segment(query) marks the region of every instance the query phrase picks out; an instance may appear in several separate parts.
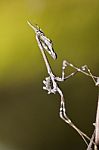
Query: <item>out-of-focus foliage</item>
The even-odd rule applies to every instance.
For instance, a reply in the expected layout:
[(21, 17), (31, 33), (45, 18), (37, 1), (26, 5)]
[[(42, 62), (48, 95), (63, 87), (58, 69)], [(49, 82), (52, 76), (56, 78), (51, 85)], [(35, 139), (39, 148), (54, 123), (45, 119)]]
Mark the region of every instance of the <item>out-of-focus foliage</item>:
[[(98, 64), (99, 66), (99, 1), (97, 0), (33, 0), (1, 0), (0, 3), (0, 139), (1, 145), (7, 145), (12, 147), (16, 150), (40, 150), (71, 149), (84, 149), (84, 145), (82, 141), (73, 130), (69, 128), (62, 122), (58, 116), (59, 101), (59, 97), (52, 95), (47, 95), (42, 89), (42, 81), (46, 74), (46, 69), (41, 55), (35, 39), (35, 34), (27, 24), (27, 20), (29, 20), (34, 24), (38, 24), (46, 34), (50, 38), (53, 40), (55, 50), (58, 56), (58, 60), (54, 61), (48, 56), (54, 71), (59, 75), (61, 72), (62, 59), (66, 59), (78, 66), (86, 64), (91, 68), (94, 74), (99, 75)], [(67, 107), (69, 115), (75, 123), (90, 135), (92, 131), (92, 124), (95, 120), (95, 112), (97, 96), (97, 90), (94, 86), (91, 80), (86, 77), (77, 75), (77, 76), (61, 85), (67, 99)], [(7, 147), (3, 150), (9, 150)]]

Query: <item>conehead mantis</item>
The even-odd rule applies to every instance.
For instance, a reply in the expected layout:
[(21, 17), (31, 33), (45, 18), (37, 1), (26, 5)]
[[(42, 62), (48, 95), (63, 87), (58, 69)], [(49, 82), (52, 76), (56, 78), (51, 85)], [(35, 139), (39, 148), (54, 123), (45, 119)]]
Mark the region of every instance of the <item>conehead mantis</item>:
[[(88, 146), (88, 144), (86, 138), (89, 140), (90, 140), (90, 138), (74, 125), (74, 124), (69, 118), (67, 115), (65, 104), (65, 101), (63, 93), (58, 84), (58, 82), (61, 82), (66, 80), (73, 76), (78, 72), (80, 72), (92, 78), (95, 84), (96, 85), (97, 85), (97, 81), (96, 81), (98, 77), (97, 77), (93, 75), (92, 74), (89, 68), (85, 65), (80, 68), (77, 67), (65, 60), (63, 61), (62, 68), (62, 76), (60, 77), (55, 76), (53, 72), (47, 57), (45, 53), (46, 50), (55, 61), (57, 57), (57, 56), (55, 52), (54, 53), (53, 45), (52, 41), (48, 38), (46, 36), (42, 30), (37, 26), (32, 25), (29, 21), (27, 21), (28, 25), (33, 29), (36, 35), (36, 39), (44, 60), (48, 74), (48, 77), (45, 78), (45, 80), (43, 80), (43, 85), (44, 83), (43, 89), (48, 91), (48, 95), (49, 94), (53, 93), (54, 94), (58, 93), (60, 96), (60, 109), (59, 114), (61, 119), (68, 124), (77, 131), (82, 138)], [(72, 72), (70, 75), (66, 76), (65, 75), (65, 70), (67, 66), (74, 68), (75, 70), (75, 72)], [(93, 144), (93, 141), (92, 142)]]

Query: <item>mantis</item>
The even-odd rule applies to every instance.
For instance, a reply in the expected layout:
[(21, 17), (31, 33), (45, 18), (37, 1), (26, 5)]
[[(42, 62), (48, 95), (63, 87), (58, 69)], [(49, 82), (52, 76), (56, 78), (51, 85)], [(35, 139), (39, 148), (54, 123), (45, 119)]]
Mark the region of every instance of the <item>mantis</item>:
[[(47, 57), (45, 51), (55, 60), (57, 59), (57, 56), (54, 50), (52, 41), (47, 37), (46, 36), (42, 30), (37, 26), (32, 25), (29, 21), (27, 21), (28, 25), (33, 29), (36, 35), (36, 40), (38, 44), (40, 51), (43, 57), (43, 59), (45, 63), (48, 75), (48, 77), (46, 77), (43, 81), (43, 85), (44, 83), (43, 89), (47, 91), (49, 95), (50, 93), (54, 94), (58, 93), (60, 96), (60, 106), (59, 115), (62, 120), (66, 123), (68, 124), (77, 131), (77, 132), (82, 138), (89, 148), (87, 148), (87, 150), (91, 150), (91, 146), (90, 145), (95, 144), (92, 140), (91, 143), (89, 146), (86, 139), (90, 140), (90, 138), (84, 133), (74, 125), (74, 124), (68, 116), (66, 110), (65, 104), (65, 100), (64, 95), (58, 84), (58, 82), (62, 82), (76, 75), (76, 73), (80, 72), (90, 77), (91, 77), (97, 87), (99, 84), (99, 78), (93, 75), (92, 74), (89, 68), (85, 65), (80, 68), (77, 67), (65, 60), (63, 61), (62, 68), (62, 73), (61, 77), (57, 77), (53, 72)], [(72, 72), (70, 75), (66, 76), (65, 75), (65, 70), (67, 66), (74, 68), (75, 70), (75, 72)]]

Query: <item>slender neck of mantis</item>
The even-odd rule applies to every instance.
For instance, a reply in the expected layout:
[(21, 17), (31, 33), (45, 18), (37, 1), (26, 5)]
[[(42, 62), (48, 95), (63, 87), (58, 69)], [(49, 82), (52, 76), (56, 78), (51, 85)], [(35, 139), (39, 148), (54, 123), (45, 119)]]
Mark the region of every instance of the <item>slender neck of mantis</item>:
[(46, 55), (43, 48), (42, 44), (39, 39), (40, 38), (36, 36), (36, 38), (38, 42), (39, 47), (43, 57), (47, 70), (49, 75), (52, 73), (52, 70), (50, 66)]

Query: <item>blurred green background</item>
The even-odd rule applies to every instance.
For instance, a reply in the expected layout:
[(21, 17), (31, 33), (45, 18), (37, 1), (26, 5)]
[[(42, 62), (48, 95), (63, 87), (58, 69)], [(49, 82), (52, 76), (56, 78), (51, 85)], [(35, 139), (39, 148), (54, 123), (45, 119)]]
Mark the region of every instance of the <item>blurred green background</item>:
[[(58, 60), (54, 61), (48, 56), (49, 59), (55, 73), (60, 76), (61, 72), (62, 60), (66, 59), (77, 66), (87, 64), (93, 73), (98, 76), (99, 74), (99, 4), (99, 0), (26, 0), (1, 0), (0, 3), (0, 149), (3, 150), (61, 150), (86, 149), (85, 144), (77, 133), (59, 118), (59, 108), (60, 100), (58, 95), (49, 95), (44, 91), (42, 89), (42, 81), (47, 75), (45, 65), (35, 39), (35, 34), (27, 24), (27, 20), (30, 20), (33, 24), (37, 23), (46, 34), (46, 35), (53, 40), (55, 50), (58, 56)], [(79, 74), (60, 85), (64, 93), (66, 100), (66, 106), (68, 114), (74, 123), (82, 130), (90, 136), (92, 133), (94, 128), (92, 124), (95, 120), (97, 96), (98, 89), (94, 86), (93, 81), (89, 78), (79, 73)]]

